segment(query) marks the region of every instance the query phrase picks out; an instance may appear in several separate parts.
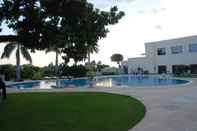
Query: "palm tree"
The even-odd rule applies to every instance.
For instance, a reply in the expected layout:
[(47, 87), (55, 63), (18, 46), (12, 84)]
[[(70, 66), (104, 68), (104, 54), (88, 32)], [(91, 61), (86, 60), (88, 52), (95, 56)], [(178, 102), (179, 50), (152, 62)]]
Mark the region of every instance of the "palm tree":
[(21, 44), (17, 42), (10, 42), (12, 43), (8, 43), (4, 48), (4, 51), (1, 56), (2, 60), (4, 58), (9, 58), (13, 51), (16, 49), (16, 81), (20, 81), (21, 80), (21, 76), (20, 61), (20, 52), (24, 58), (28, 61), (29, 61), (31, 65), (32, 62), (32, 59), (30, 54), (26, 48)]
[(51, 52), (55, 52), (56, 53), (55, 64), (55, 72), (57, 76), (58, 74), (58, 57), (61, 52), (59, 48), (53, 47), (51, 47), (47, 49), (46, 52), (47, 53)]
[(117, 62), (117, 63), (120, 69), (121, 65), (120, 65), (123, 60), (123, 56), (120, 54), (113, 54), (111, 57), (111, 61), (116, 62)]
[(89, 45), (87, 51), (88, 62), (89, 66), (91, 62), (90, 58), (90, 54), (96, 52), (94, 53), (98, 53), (99, 50), (97, 45)]

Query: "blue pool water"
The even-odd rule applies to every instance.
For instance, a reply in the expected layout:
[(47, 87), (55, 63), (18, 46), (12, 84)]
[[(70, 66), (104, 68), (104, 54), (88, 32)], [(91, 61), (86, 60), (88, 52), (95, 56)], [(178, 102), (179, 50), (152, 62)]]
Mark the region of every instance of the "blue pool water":
[[(178, 85), (187, 83), (189, 82), (185, 80), (173, 79), (167, 78), (163, 78), (156, 76), (135, 76), (126, 75), (122, 76), (108, 76), (96, 77), (94, 83), (95, 86), (98, 87), (132, 87), (160, 87), (170, 85)], [(12, 88), (26, 89), (31, 88), (45, 89), (58, 88), (63, 88), (72, 87), (85, 88), (89, 87), (90, 82), (88, 79), (84, 78), (83, 79), (79, 79), (65, 80), (63, 79), (51, 81), (36, 81), (21, 83), (17, 83), (8, 87)]]

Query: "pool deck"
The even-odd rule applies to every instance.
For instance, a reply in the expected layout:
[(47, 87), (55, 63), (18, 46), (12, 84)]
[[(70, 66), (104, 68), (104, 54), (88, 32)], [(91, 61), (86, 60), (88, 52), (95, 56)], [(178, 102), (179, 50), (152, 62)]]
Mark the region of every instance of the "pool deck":
[(135, 97), (136, 98), (142, 101), (145, 105), (147, 109), (147, 112), (145, 118), (136, 126), (128, 131), (197, 131), (197, 78), (192, 78), (194, 79), (187, 79), (192, 81), (190, 84), (180, 85), (180, 87), (169, 86), (164, 88), (157, 87), (151, 88), (96, 88), (78, 89), (74, 88), (42, 90), (25, 90), (9, 89), (8, 91), (9, 93), (22, 92), (60, 92), (64, 91), (66, 92), (85, 91), (104, 92), (122, 94)]

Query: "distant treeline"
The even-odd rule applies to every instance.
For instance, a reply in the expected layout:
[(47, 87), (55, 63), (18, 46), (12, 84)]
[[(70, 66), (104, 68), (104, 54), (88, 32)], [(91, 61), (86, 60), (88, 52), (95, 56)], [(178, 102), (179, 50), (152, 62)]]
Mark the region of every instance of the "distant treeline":
[[(61, 77), (65, 76), (80, 77), (85, 77), (87, 73), (88, 70), (86, 65), (76, 65), (68, 66), (64, 64), (60, 64), (58, 68), (58, 72), (56, 75), (55, 65), (51, 64), (45, 67), (39, 67), (28, 64), (26, 65), (22, 65), (21, 68), (21, 74), (22, 80), (29, 80), (27, 79), (35, 80), (44, 79), (48, 77), (52, 77), (56, 76)], [(6, 81), (15, 80), (16, 78), (16, 66), (10, 64), (6, 64), (4, 65), (0, 65), (0, 75), (4, 75)], [(100, 72), (101, 70), (102, 69), (106, 67), (110, 67), (107, 65), (96, 65), (94, 70)]]

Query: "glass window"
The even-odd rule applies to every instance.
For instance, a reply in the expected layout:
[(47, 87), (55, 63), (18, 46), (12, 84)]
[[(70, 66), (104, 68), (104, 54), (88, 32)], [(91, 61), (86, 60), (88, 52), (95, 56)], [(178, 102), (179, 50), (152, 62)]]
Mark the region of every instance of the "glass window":
[(166, 49), (164, 48), (158, 48), (157, 50), (157, 54), (160, 55), (165, 55), (166, 53)]
[(189, 47), (189, 52), (197, 52), (197, 44), (190, 44)]
[(174, 54), (179, 54), (183, 53), (183, 47), (181, 46), (173, 46), (175, 47), (171, 47), (171, 53)]

